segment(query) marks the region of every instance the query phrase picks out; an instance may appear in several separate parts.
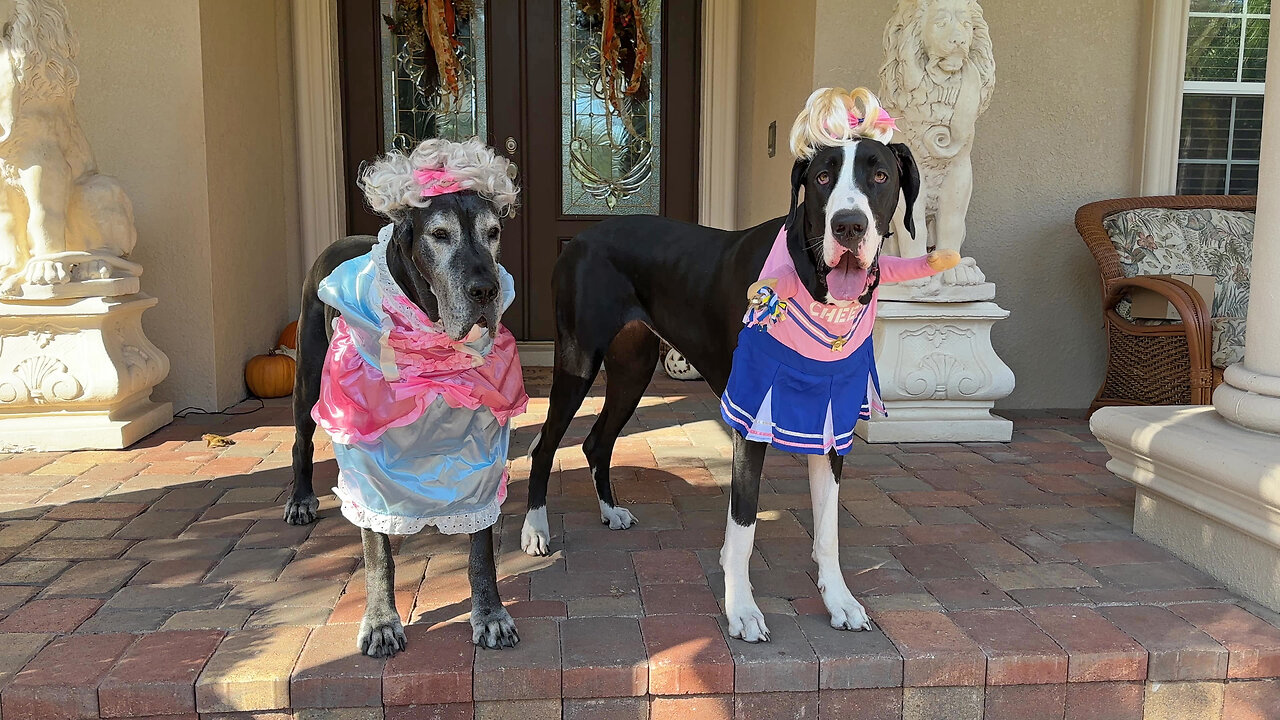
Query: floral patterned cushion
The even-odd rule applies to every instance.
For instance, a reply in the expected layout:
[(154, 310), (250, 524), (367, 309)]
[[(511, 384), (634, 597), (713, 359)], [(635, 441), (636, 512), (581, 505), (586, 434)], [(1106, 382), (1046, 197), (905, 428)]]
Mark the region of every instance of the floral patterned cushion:
[[(1127, 276), (1169, 274), (1207, 274), (1215, 276), (1216, 285), (1211, 316), (1213, 320), (1213, 365), (1223, 367), (1237, 361), (1243, 356), (1243, 339), (1249, 292), (1252, 242), (1255, 216), (1254, 212), (1213, 209), (1194, 209), (1141, 208), (1110, 215), (1103, 223), (1120, 257), (1123, 272)], [(1125, 301), (1117, 305), (1117, 312), (1128, 319), (1129, 302)], [(1165, 321), (1142, 321), (1142, 324), (1158, 324)]]
[(1245, 318), (1212, 318), (1211, 322), (1213, 330), (1211, 364), (1215, 367), (1225, 370), (1228, 366), (1242, 361), (1244, 353)]

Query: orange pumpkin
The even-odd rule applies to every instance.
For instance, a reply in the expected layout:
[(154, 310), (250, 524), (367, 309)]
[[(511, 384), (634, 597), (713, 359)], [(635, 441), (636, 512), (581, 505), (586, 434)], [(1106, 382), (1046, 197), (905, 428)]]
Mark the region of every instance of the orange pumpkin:
[(268, 354), (255, 356), (248, 362), (245, 372), (246, 384), (253, 395), (260, 398), (278, 398), (290, 395), (293, 389), (295, 370), (295, 360), (272, 350)]
[(297, 350), (297, 321), (293, 321), (284, 329), (280, 335), (277, 343), (277, 347), (285, 347), (293, 350)]

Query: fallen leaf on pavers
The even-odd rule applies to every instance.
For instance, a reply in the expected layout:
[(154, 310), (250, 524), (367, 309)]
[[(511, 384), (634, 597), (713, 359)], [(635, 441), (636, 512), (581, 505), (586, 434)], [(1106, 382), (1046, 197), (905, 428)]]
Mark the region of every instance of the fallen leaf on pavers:
[(223, 436), (211, 433), (207, 433), (201, 437), (207, 444), (208, 448), (217, 448), (230, 446), (236, 444), (233, 439)]

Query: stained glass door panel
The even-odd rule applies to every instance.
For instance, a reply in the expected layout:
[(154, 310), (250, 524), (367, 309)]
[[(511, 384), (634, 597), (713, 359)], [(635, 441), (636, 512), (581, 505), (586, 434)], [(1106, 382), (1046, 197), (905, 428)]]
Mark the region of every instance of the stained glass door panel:
[[(519, 154), (527, 228), (528, 308), (527, 327), (531, 339), (551, 339), (555, 326), (552, 273), (561, 249), (577, 235), (610, 215), (656, 214), (693, 222), (697, 219), (696, 167), (697, 157), (699, 3), (694, 0), (524, 0), (523, 34), (525, 44), (524, 137)], [(605, 3), (612, 3), (613, 18), (641, 18), (640, 31), (622, 21), (607, 27)], [(490, 53), (491, 78), (499, 84), (498, 45)], [(603, 55), (607, 34), (616, 39), (616, 51)]]
[[(662, 0), (605, 0), (594, 2), (560, 0), (560, 43), (562, 212), (568, 215), (657, 214), (661, 209), (662, 59)], [(608, 34), (618, 38), (618, 60), (611, 63), (601, 50), (605, 32), (602, 2), (614, 2), (614, 16), (632, 20), (638, 15), (643, 22), (623, 22), (623, 32)], [(621, 87), (623, 82), (633, 80), (634, 88)]]
[[(429, 43), (417, 33), (397, 27), (393, 29), (385, 20), (381, 25), (381, 65), (384, 147), (408, 151), (424, 139), (438, 137), (460, 140), (476, 136), (488, 138), (488, 97), (486, 55), (486, 7), (482, 1), (465, 4), (466, 12), (456, 18), (458, 57), (462, 71), (457, 96), (439, 78)], [(404, 20), (405, 11), (396, 0), (380, 0), (382, 17), (398, 21)]]

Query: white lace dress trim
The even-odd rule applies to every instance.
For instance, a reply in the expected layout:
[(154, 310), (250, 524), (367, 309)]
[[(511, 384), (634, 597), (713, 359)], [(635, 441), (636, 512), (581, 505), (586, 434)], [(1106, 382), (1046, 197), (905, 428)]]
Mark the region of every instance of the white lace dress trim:
[(383, 514), (361, 505), (354, 498), (354, 493), (344, 490), (340, 472), (339, 485), (332, 490), (341, 501), (341, 511), (344, 517), (359, 527), (390, 535), (411, 535), (419, 532), (430, 524), (443, 534), (470, 534), (493, 526), (498, 520), (504, 493), (500, 493), (491, 503), (476, 512), (427, 518)]

